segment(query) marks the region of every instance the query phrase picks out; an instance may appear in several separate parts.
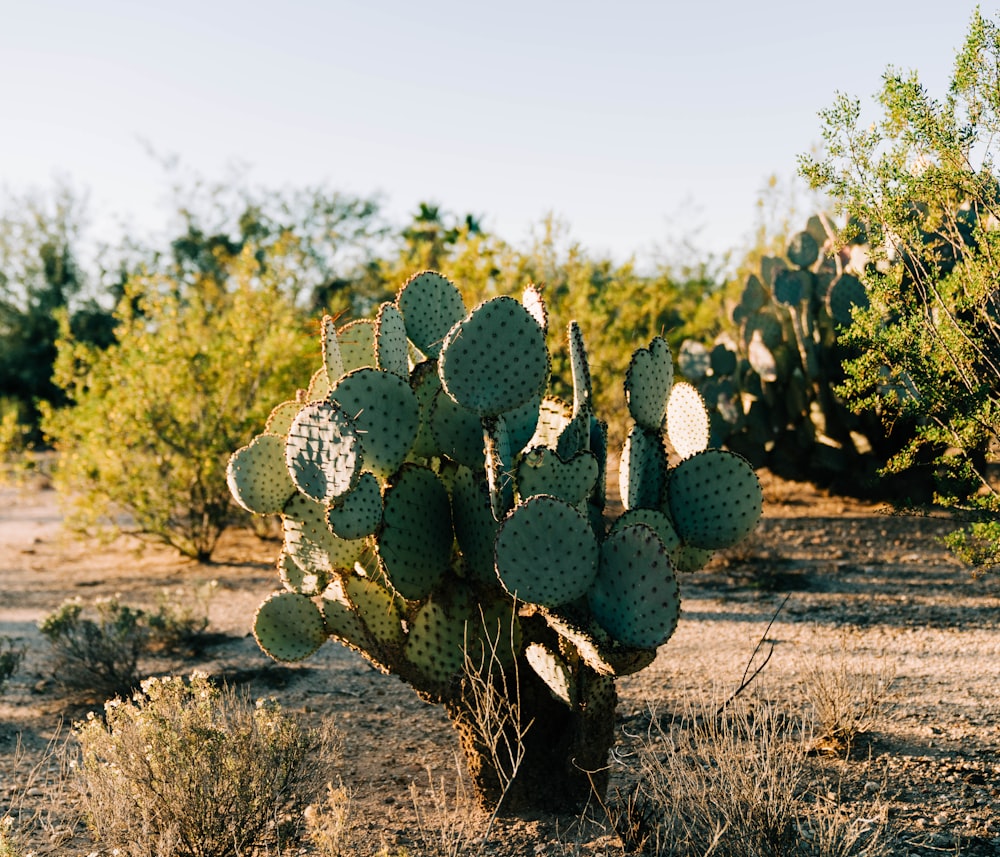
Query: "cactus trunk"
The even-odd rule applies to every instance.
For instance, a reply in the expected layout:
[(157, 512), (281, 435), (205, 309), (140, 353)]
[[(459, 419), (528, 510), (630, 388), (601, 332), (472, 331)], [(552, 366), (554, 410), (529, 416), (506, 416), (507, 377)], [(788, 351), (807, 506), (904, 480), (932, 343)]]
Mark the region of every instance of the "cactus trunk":
[(528, 811), (578, 813), (595, 795), (603, 801), (608, 783), (608, 758), (614, 739), (616, 696), (614, 685), (584, 665), (578, 677), (581, 704), (571, 708), (553, 696), (550, 690), (522, 657), (516, 675), (519, 688), (506, 688), (512, 698), (519, 698), (521, 723), (528, 727), (523, 737), (523, 758), (505, 795), (504, 785), (511, 769), (506, 747), (517, 747), (517, 735), (511, 726), (494, 746), (501, 748), (499, 753), (492, 750), (477, 727), (477, 713), (471, 710), (469, 698), (459, 698), (445, 704), (448, 715), (459, 734), (462, 748), (479, 805), (489, 813), (498, 808), (501, 815), (514, 815)]

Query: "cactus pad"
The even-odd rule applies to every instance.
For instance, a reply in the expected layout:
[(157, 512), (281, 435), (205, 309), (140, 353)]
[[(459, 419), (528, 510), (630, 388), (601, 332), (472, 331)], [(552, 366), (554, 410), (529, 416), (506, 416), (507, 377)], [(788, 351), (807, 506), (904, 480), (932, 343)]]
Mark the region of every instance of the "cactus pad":
[(305, 402), (312, 402), (326, 399), (332, 386), (325, 367), (317, 370), (310, 379), (310, 383), (304, 398)]
[(619, 468), (619, 488), (621, 501), (626, 510), (639, 507), (660, 508), (667, 472), (667, 459), (659, 433), (644, 430), (637, 424), (632, 427), (626, 439), (620, 459)]
[(836, 324), (842, 326), (848, 326), (852, 323), (854, 308), (859, 307), (865, 310), (869, 305), (869, 300), (866, 290), (858, 278), (850, 274), (844, 274), (832, 283), (827, 294), (827, 301), (828, 311)]
[(539, 494), (519, 504), (502, 522), (495, 545), (495, 556), (497, 573), (506, 590), (520, 600), (551, 607), (557, 606), (580, 597), (587, 591), (596, 573), (599, 548), (587, 518), (571, 505), (554, 497)]
[(433, 401), (430, 413), (430, 430), (437, 452), (445, 455), (457, 463), (473, 468), (481, 468), (484, 462), (483, 431), (481, 419), (474, 413), (458, 404), (440, 388)]
[(815, 237), (808, 231), (802, 231), (793, 236), (788, 246), (786, 255), (793, 264), (801, 268), (805, 268), (811, 265), (819, 258), (819, 245)]
[(322, 322), (322, 328), (321, 341), (324, 367), (331, 386), (336, 383), (345, 372), (344, 364), (342, 358), (334, 319), (328, 315), (324, 315)]
[(714, 555), (715, 551), (681, 545), (671, 550), (671, 558), (677, 571), (688, 573), (698, 571), (708, 563)]
[(352, 604), (356, 607), (357, 613), (367, 630), (378, 643), (385, 647), (401, 647), (405, 637), (402, 624), (403, 616), (402, 604), (391, 592), (374, 580), (351, 575), (345, 578), (342, 585), (345, 593)]
[(466, 310), (460, 293), (453, 283), (437, 272), (425, 271), (415, 275), (408, 280), (397, 295), (396, 303), (404, 319), (408, 337), (425, 356), (436, 358), (439, 354), (444, 340), (450, 329), (465, 316)]
[(541, 395), (548, 378), (549, 363), (544, 334), (532, 315), (515, 298), (499, 297), (480, 304), (448, 333), (440, 355), (439, 370), (443, 388), (457, 403), (481, 416), (495, 416), (524, 404)]
[(334, 577), (322, 595), (322, 611), (328, 634), (350, 645), (363, 649), (370, 644), (371, 638), (358, 615), (356, 606), (348, 599), (344, 591), (343, 582), (339, 577)]
[(434, 439), (431, 427), (432, 412), (435, 400), (441, 390), (436, 361), (426, 360), (417, 364), (411, 372), (409, 382), (418, 402), (420, 422), (417, 435), (411, 448), (411, 454), (418, 457), (427, 458), (441, 454), (438, 446)]
[[(338, 342), (342, 359), (343, 373), (348, 373), (360, 368), (374, 368), (376, 364), (375, 341), (375, 325), (374, 321), (367, 319), (353, 321), (338, 330)], [(335, 383), (337, 379), (333, 379), (330, 383)]]
[(571, 707), (575, 705), (577, 697), (577, 687), (573, 674), (566, 662), (556, 653), (539, 643), (532, 643), (525, 648), (525, 658), (534, 671), (543, 681), (555, 697)]
[(290, 591), (311, 597), (321, 594), (329, 584), (330, 576), (327, 571), (314, 568), (307, 571), (300, 566), (293, 558), (283, 551), (280, 555), (277, 565), (279, 576), (286, 588)]
[(694, 383), (700, 382), (707, 374), (711, 367), (710, 354), (708, 350), (702, 343), (688, 339), (683, 342), (678, 352), (678, 367), (685, 378)]
[(667, 514), (657, 509), (645, 508), (634, 508), (626, 511), (614, 521), (609, 532), (609, 535), (626, 526), (637, 524), (643, 524), (649, 527), (657, 534), (667, 551), (671, 554), (680, 547), (680, 539), (675, 530), (672, 522)]
[(285, 436), (288, 431), (293, 420), (302, 407), (302, 403), (297, 401), (287, 401), (279, 404), (272, 410), (266, 422), (264, 433)]
[(281, 512), (285, 504), (297, 490), (284, 464), (284, 437), (264, 433), (253, 439), (251, 443), (232, 454), (227, 465), (227, 483), (233, 497), (242, 508), (256, 514), (276, 514)]
[(433, 684), (443, 685), (462, 673), (465, 661), (465, 648), (468, 622), (471, 616), (452, 603), (447, 609), (433, 599), (428, 599), (416, 615), (406, 641), (404, 653), (407, 660), (412, 664)]
[(503, 416), (495, 418), (483, 418), (483, 438), (485, 466), (493, 515), (499, 522), (514, 505), (513, 463), (509, 436)]
[(331, 531), (337, 536), (344, 539), (358, 539), (373, 534), (379, 526), (382, 516), (382, 501), (380, 488), (377, 478), (371, 473), (366, 471), (361, 474), (354, 489), (338, 498), (329, 508), (327, 514), (327, 523)]
[(593, 490), (599, 474), (598, 460), (591, 452), (582, 452), (567, 461), (563, 461), (554, 450), (546, 447), (535, 447), (524, 453), (518, 466), (517, 477), (518, 489), (522, 498), (538, 494), (546, 494), (554, 496), (576, 506), (584, 502)]
[(379, 369), (393, 373), (407, 379), (409, 375), (408, 355), (409, 347), (403, 316), (394, 303), (382, 303), (375, 324), (375, 340), (376, 364)]
[(637, 424), (648, 431), (659, 431), (665, 417), (666, 402), (673, 383), (673, 364), (668, 344), (660, 337), (654, 337), (648, 349), (640, 348), (633, 353), (626, 375), (625, 392), (630, 414)]
[(303, 406), (291, 424), (285, 444), (285, 459), (288, 472), (299, 491), (316, 501), (326, 503), (351, 491), (357, 483), (362, 463), (360, 440), (349, 416), (336, 402), (320, 401)]
[(539, 288), (533, 284), (529, 283), (523, 290), (522, 303), (538, 324), (544, 333), (548, 331), (548, 312)]
[(330, 531), (326, 522), (326, 507), (301, 494), (295, 494), (283, 509), (284, 550), (300, 566), (308, 572), (317, 574), (338, 569), (351, 568), (360, 557), (365, 547), (365, 540), (347, 540), (339, 538)]
[(686, 545), (709, 550), (733, 546), (752, 532), (761, 516), (763, 498), (760, 483), (749, 462), (734, 452), (711, 449), (696, 454), (678, 464), (671, 472), (667, 488), (670, 515), (679, 536)]
[(582, 334), (578, 324), (574, 321), (569, 324), (568, 331), (568, 344), (574, 395), (573, 408), (573, 417), (579, 417), (585, 409), (589, 415), (592, 410), (592, 382), (587, 353)]
[(315, 603), (305, 596), (294, 592), (283, 591), (271, 594), (259, 607), (254, 620), (253, 631), (259, 646), (272, 658), (279, 661), (292, 662), (304, 659), (315, 652), (323, 643), (327, 636), (323, 615)]
[(685, 458), (706, 448), (709, 441), (709, 415), (702, 397), (695, 387), (685, 382), (678, 382), (671, 391), (667, 405), (666, 429), (671, 444), (679, 456)]
[(415, 464), (406, 464), (389, 480), (384, 495), (383, 523), (378, 542), (378, 553), (383, 570), (394, 589), (404, 598), (414, 600), (425, 598), (439, 582), (449, 566), (453, 536), (450, 505), (447, 492), (440, 480), (432, 470)]
[(452, 483), (452, 512), (456, 539), (463, 555), (467, 576), (485, 583), (496, 583), (496, 574), (494, 564), (494, 545), (499, 525), (493, 516), (487, 487), (480, 482), (468, 467), (460, 467)]
[(655, 532), (643, 523), (622, 527), (607, 537), (601, 548), (599, 571), (588, 594), (589, 603), (596, 619), (614, 638), (627, 645), (639, 648), (655, 648), (668, 640), (677, 625), (680, 606), (679, 586), (668, 553)]
[(330, 395), (353, 419), (355, 429), (360, 436), (365, 470), (370, 470), (378, 476), (385, 477), (397, 470), (408, 454), (416, 437), (420, 419), (419, 403), (407, 381), (395, 374), (369, 368), (362, 368), (350, 372), (341, 379)]

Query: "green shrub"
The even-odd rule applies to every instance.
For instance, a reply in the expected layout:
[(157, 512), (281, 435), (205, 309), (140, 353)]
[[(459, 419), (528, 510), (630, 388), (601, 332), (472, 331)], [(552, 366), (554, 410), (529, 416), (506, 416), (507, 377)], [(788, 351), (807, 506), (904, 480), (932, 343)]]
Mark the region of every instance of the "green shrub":
[(198, 672), (187, 683), (180, 677), (146, 680), (132, 700), (115, 699), (106, 703), (104, 720), (92, 715), (77, 727), (82, 759), (83, 798), (90, 826), (100, 841), (117, 853), (133, 857), (225, 857), (258, 853), (281, 853), (300, 828), (305, 808), (320, 796), (332, 774), (335, 757), (335, 734), (305, 729), (272, 700), (254, 702), (228, 688), (220, 689)]
[(224, 468), (232, 448), (246, 442), (267, 414), (267, 404), (304, 372), (308, 354), (315, 349), (304, 334), (302, 318), (287, 295), (286, 272), (280, 255), (267, 257), (262, 264), (249, 248), (227, 264), (228, 278), (221, 287), (208, 276), (191, 284), (156, 276), (132, 279), (116, 312), (117, 343), (104, 350), (75, 340), (64, 323), (54, 377), (71, 398), (72, 406), (59, 410), (47, 409), (44, 425), (60, 453), (56, 485), (74, 498), (70, 523), (80, 526), (102, 525), (159, 539), (200, 560), (209, 558), (222, 530), (233, 521), (236, 510), (229, 497)]
[(937, 500), (951, 508), (960, 527), (948, 541), (960, 556), (982, 569), (1000, 565), (1000, 483), (997, 478), (997, 456), (1000, 451), (1000, 254), (1000, 192), (996, 170), (1000, 113), (1000, 27), (976, 11), (957, 61), (948, 94), (942, 102), (931, 98), (915, 74), (888, 69), (878, 100), (884, 115), (876, 123), (862, 116), (860, 101), (842, 96), (823, 114), (825, 150), (819, 158), (802, 158), (803, 171), (814, 186), (830, 193), (856, 222), (865, 226), (873, 258), (865, 277), (872, 305), (855, 315), (847, 336), (860, 356), (847, 364), (848, 380), (843, 389), (856, 408), (878, 408), (887, 424), (906, 418), (920, 423), (916, 438), (889, 464), (890, 469), (906, 468), (924, 449), (936, 452), (940, 478)]
[(190, 653), (199, 650), (201, 639), (208, 626), (208, 600), (215, 588), (214, 581), (189, 592), (160, 593), (156, 610), (149, 611), (123, 604), (117, 598), (99, 599), (88, 606), (79, 598), (66, 601), (39, 623), (39, 629), (52, 646), (52, 670), (57, 682), (67, 690), (91, 693), (102, 699), (131, 692), (139, 683), (138, 662), (143, 656), (154, 654)]

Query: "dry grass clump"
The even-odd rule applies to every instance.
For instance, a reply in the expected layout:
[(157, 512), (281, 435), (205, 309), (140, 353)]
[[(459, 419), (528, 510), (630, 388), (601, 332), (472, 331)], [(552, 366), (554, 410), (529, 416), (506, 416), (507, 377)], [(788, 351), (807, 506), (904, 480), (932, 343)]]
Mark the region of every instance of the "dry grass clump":
[(858, 737), (875, 730), (892, 705), (892, 688), (896, 675), (895, 663), (882, 656), (859, 670), (851, 666), (847, 644), (843, 642), (839, 653), (812, 661), (804, 673), (804, 686), (806, 698), (813, 712), (815, 735), (813, 748), (819, 751), (844, 755), (849, 754)]
[(332, 731), (305, 730), (273, 701), (253, 701), (227, 688), (214, 687), (205, 675), (195, 673), (189, 683), (178, 677), (146, 680), (132, 700), (113, 699), (106, 704), (104, 721), (92, 715), (77, 726), (84, 788), (83, 801), (91, 829), (102, 843), (126, 857), (219, 857), (282, 852), (287, 843), (298, 837), (307, 805), (316, 800), (332, 777), (336, 745)]
[(608, 809), (626, 849), (648, 855), (686, 857), (786, 857), (793, 854), (814, 857), (876, 857), (889, 851), (884, 807), (867, 807), (864, 814), (814, 800), (811, 794), (806, 739), (809, 734), (802, 723), (785, 717), (772, 703), (759, 698), (733, 700), (719, 717), (708, 704), (663, 724), (654, 717), (648, 734), (640, 741), (638, 779), (634, 792)]

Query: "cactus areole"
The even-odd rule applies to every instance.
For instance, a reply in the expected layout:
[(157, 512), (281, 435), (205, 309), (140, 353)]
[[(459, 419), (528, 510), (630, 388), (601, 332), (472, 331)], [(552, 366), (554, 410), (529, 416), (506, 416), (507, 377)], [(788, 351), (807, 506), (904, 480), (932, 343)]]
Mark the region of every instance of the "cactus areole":
[[(573, 405), (548, 397), (547, 316), (538, 291), (529, 286), (522, 300), (499, 296), (467, 311), (457, 287), (438, 273), (423, 272), (411, 278), (373, 322), (340, 328), (323, 319), (323, 363), (306, 392), (277, 406), (263, 433), (231, 456), (227, 476), (234, 497), (250, 513), (281, 515), (285, 540), (277, 565), (282, 588), (265, 598), (253, 622), (259, 646), (274, 659), (293, 662), (309, 656), (329, 638), (356, 650), (382, 671), (400, 676), (424, 699), (444, 706), (458, 731), (480, 802), (489, 809), (575, 811), (607, 783), (608, 754), (614, 740), (616, 678), (648, 667), (676, 627), (680, 609), (677, 573), (698, 569), (715, 550), (735, 544), (751, 532), (761, 514), (761, 488), (750, 464), (734, 453), (707, 448), (704, 406), (685, 388), (685, 419), (679, 419), (670, 351), (659, 337), (634, 355), (624, 385), (633, 425), (621, 457), (619, 483), (626, 512), (614, 522), (605, 514), (607, 427), (591, 410), (590, 372), (580, 330), (571, 323), (567, 338), (574, 385)], [(491, 693), (513, 717), (483, 726), (483, 692)], [(523, 748), (517, 770), (489, 745)]]

